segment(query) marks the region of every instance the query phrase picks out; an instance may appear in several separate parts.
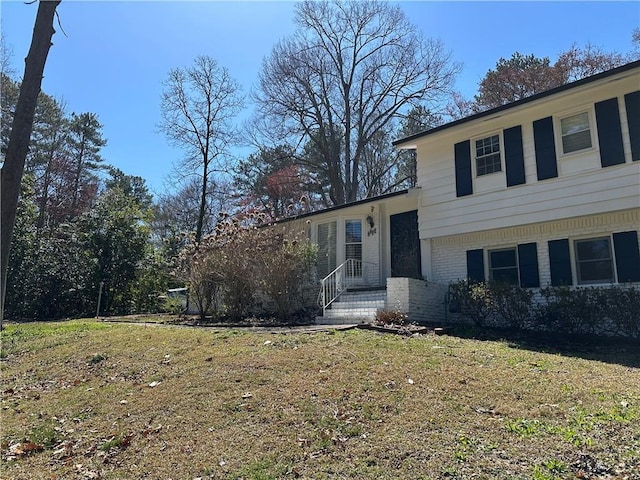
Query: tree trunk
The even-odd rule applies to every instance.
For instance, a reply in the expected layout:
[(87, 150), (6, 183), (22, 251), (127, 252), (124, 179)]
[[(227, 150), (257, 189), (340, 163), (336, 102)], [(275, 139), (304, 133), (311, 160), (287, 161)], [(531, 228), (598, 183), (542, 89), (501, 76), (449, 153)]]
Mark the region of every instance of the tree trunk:
[(39, 202), (39, 206), (38, 219), (36, 225), (38, 233), (38, 238), (40, 238), (45, 224), (48, 201), (49, 190), (51, 182), (51, 171), (53, 166), (54, 150), (52, 148), (48, 155), (48, 159), (43, 178), (42, 195)]
[(61, 0), (39, 1), (30, 49), (25, 61), (25, 70), (14, 117), (4, 164), (0, 172), (0, 217), (1, 221), (0, 238), (0, 330), (3, 320), (9, 250), (15, 219), (19, 192), (31, 135), (35, 110), (43, 76), (44, 68), (51, 44), (51, 40), (54, 33), (53, 22), (56, 9)]
[(77, 202), (79, 191), (80, 178), (82, 173), (84, 152), (85, 148), (85, 139), (83, 134), (81, 139), (81, 143), (76, 164), (77, 165), (74, 180), (72, 201), (70, 211), (67, 220), (69, 220), (77, 214), (76, 211)]
[(198, 246), (202, 238), (204, 219), (206, 207), (206, 201), (208, 185), (208, 163), (205, 159), (203, 167), (203, 177), (201, 185), (200, 200), (199, 210), (197, 222), (196, 233), (195, 241)]

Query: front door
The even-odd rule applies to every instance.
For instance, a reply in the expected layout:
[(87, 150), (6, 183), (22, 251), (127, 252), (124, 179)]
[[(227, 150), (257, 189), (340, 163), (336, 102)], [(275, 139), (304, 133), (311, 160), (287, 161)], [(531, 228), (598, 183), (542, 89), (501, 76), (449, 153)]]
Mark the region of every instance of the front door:
[(421, 271), (421, 262), (420, 243), (418, 227), (418, 214), (417, 210), (407, 212), (390, 216), (390, 236), (391, 258), (391, 277), (397, 277), (422, 278)]

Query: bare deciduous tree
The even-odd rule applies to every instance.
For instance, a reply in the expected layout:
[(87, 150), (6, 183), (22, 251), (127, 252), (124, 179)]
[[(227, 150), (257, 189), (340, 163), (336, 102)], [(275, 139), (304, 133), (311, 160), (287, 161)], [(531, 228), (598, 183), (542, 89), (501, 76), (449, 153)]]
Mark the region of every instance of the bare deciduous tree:
[(7, 43), (3, 32), (0, 32), (0, 73), (9, 77), (12, 77), (15, 73), (11, 65), (11, 59), (13, 55), (13, 48)]
[(568, 83), (608, 70), (612, 69), (634, 59), (633, 54), (625, 55), (615, 52), (606, 52), (601, 48), (588, 43), (583, 49), (574, 44), (568, 51), (561, 53), (553, 67), (562, 75), (563, 83)]
[(296, 5), (297, 33), (276, 45), (264, 63), (255, 97), (261, 122), (257, 122), (272, 141), (303, 145), (312, 142), (314, 151), (320, 153), (321, 161), (313, 163), (330, 182), (328, 195), (334, 205), (356, 200), (362, 190), (360, 186), (363, 157), (372, 153), (366, 147), (386, 131), (403, 110), (408, 110), (413, 104), (437, 100), (449, 89), (457, 69), (439, 42), (424, 39), (406, 17), (400, 8), (383, 1), (336, 1), (327, 2), (304, 1)]
[(203, 225), (208, 206), (209, 184), (216, 173), (228, 171), (223, 162), (228, 153), (228, 149), (236, 137), (232, 122), (242, 103), (239, 85), (229, 74), (226, 68), (219, 66), (215, 60), (207, 56), (198, 56), (190, 67), (172, 69), (164, 83), (161, 105), (162, 119), (160, 127), (172, 144), (184, 149), (185, 155), (181, 166), (197, 174), (199, 181), (200, 196), (196, 230), (196, 242), (200, 241), (203, 234)]

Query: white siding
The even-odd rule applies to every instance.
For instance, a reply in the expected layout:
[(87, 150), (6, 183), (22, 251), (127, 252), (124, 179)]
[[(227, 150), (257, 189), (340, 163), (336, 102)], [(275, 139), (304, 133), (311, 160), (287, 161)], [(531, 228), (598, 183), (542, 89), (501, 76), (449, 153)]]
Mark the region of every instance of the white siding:
[[(417, 139), (418, 157), (418, 183), (423, 188), (419, 216), (421, 238), (432, 239), (439, 237), (524, 225), (640, 207), (640, 162), (631, 162), (630, 146), (623, 95), (640, 88), (640, 74), (636, 71), (624, 73), (616, 82), (609, 78), (599, 83), (589, 84), (484, 118), (473, 121)], [(464, 197), (456, 198), (454, 164), (454, 147), (456, 143), (496, 133), (517, 125), (522, 126), (526, 184), (507, 188), (503, 157), (503, 171), (474, 179), (474, 194)], [(558, 162), (558, 178), (537, 181), (532, 121), (550, 116), (554, 116), (554, 125), (559, 126), (559, 116), (587, 110), (592, 118), (593, 148), (577, 153), (562, 156), (559, 130), (555, 131)], [(618, 97), (626, 163), (606, 168), (601, 167), (593, 108), (594, 103), (614, 97)]]
[[(363, 246), (363, 285), (383, 285), (390, 269), (389, 232), (389, 216), (398, 213), (418, 209), (419, 191), (414, 190), (404, 195), (400, 195), (389, 198), (341, 208), (308, 216), (306, 219), (296, 220), (295, 222), (308, 222), (312, 242), (317, 243), (317, 224), (332, 221), (337, 221), (337, 266), (345, 261), (345, 220), (361, 220), (363, 225)], [(368, 215), (373, 217), (375, 225), (372, 229), (366, 221)]]

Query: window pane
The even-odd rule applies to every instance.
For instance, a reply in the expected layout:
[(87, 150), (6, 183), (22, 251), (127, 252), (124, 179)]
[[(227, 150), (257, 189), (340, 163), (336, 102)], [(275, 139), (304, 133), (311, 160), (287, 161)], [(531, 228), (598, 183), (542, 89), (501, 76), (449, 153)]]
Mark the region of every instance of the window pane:
[(498, 134), (480, 140), (476, 140), (476, 175), (480, 176), (496, 172), (501, 171), (500, 143)]
[(569, 135), (562, 137), (563, 149), (563, 153), (568, 153), (592, 147), (591, 146), (591, 136), (589, 130)]
[(592, 261), (590, 262), (584, 262), (580, 264), (580, 283), (604, 283), (613, 282), (613, 273), (611, 261)]
[(563, 148), (563, 153), (568, 153), (592, 147), (588, 112), (582, 112), (584, 113), (561, 119), (561, 128)]
[(515, 248), (511, 248), (507, 249), (495, 250), (489, 252), (490, 272), (490, 280), (497, 282), (515, 285), (519, 285), (519, 273), (517, 265), (517, 257)]
[(499, 152), (500, 148), (499, 147), (499, 138), (496, 134), (495, 136), (490, 137), (491, 151), (491, 153)]
[[(360, 261), (362, 260), (362, 220), (347, 220), (345, 223), (345, 259), (352, 259)], [(354, 264), (350, 262), (346, 275), (349, 277), (362, 277), (362, 264), (360, 263)]]
[(585, 112), (580, 114), (565, 118), (561, 120), (561, 125), (562, 135), (570, 134), (590, 129), (589, 124), (588, 114), (589, 113)]
[(346, 221), (345, 228), (345, 235), (346, 243), (357, 243), (362, 242), (362, 224), (360, 220), (355, 221), (351, 220), (352, 221)]
[(613, 266), (613, 261), (610, 242), (610, 238), (600, 238), (598, 239), (580, 240), (574, 242), (577, 267), (578, 284), (601, 283), (615, 282)]
[(609, 238), (598, 239), (581, 241), (576, 241), (576, 247), (578, 259), (579, 261), (603, 259), (609, 259), (610, 257)]
[(507, 283), (513, 285), (518, 285), (519, 281), (517, 268), (510, 268), (506, 269), (493, 270), (492, 274), (492, 280), (496, 282)]
[(345, 246), (346, 250), (346, 259), (352, 259), (361, 260), (362, 258), (362, 245), (360, 244), (348, 244)]
[(490, 256), (491, 268), (497, 268), (512, 267), (516, 266), (516, 253), (515, 249), (505, 250), (491, 251)]
[(319, 278), (323, 278), (336, 268), (336, 240), (337, 224), (335, 221), (318, 225), (318, 243), (317, 266), (317, 271)]
[[(362, 244), (346, 244), (345, 247), (345, 258), (348, 259), (362, 260)], [(362, 277), (362, 263), (350, 263), (347, 268), (346, 275), (349, 277)]]
[(477, 175), (479, 176), (500, 171), (501, 171), (501, 166), (500, 153), (492, 155), (483, 157), (477, 159)]

